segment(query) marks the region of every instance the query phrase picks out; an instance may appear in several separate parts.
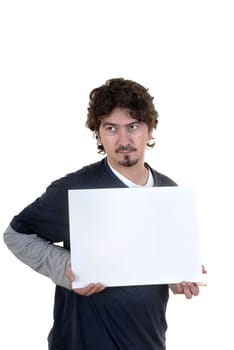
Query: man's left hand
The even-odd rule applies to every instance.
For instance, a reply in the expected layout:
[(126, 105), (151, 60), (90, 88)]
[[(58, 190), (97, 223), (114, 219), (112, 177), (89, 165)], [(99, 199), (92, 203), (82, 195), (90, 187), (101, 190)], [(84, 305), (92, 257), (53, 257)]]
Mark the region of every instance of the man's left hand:
[[(191, 299), (194, 295), (195, 296), (199, 295), (199, 287), (197, 283), (187, 282), (186, 281), (176, 284), (171, 284), (170, 287), (174, 294), (184, 294), (187, 299)], [(202, 273), (205, 274), (208, 272), (206, 270), (203, 264), (202, 267)]]

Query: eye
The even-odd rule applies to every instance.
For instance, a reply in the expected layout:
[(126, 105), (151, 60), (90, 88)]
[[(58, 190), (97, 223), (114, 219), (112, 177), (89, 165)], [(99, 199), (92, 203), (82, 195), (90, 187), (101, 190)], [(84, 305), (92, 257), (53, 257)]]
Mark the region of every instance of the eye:
[(109, 125), (105, 127), (105, 131), (106, 133), (111, 135), (116, 133), (117, 130), (115, 126)]
[(138, 130), (140, 126), (140, 124), (138, 123), (133, 123), (129, 125), (129, 130), (130, 132), (134, 132)]

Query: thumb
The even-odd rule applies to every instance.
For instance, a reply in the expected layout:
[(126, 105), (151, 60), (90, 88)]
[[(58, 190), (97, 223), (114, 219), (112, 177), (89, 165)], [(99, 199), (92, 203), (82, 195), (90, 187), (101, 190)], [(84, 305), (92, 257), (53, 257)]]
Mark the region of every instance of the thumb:
[(65, 274), (65, 275), (69, 282), (70, 287), (72, 288), (72, 283), (74, 280), (74, 275), (71, 269), (71, 265), (69, 262), (66, 267)]

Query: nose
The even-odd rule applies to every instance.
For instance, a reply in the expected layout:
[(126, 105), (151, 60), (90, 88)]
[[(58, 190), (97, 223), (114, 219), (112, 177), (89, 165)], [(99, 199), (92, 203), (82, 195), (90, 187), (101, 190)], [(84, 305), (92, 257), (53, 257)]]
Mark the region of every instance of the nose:
[(127, 129), (125, 128), (120, 128), (118, 131), (118, 143), (124, 146), (129, 144), (130, 138), (130, 136)]

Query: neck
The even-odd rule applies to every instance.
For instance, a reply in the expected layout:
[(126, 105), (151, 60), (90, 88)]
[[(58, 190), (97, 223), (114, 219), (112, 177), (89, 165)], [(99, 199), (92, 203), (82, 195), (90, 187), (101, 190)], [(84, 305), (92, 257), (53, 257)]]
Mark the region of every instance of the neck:
[(146, 167), (144, 162), (140, 164), (136, 164), (132, 166), (128, 167), (119, 165), (120, 166), (116, 166), (116, 164), (112, 164), (112, 162), (108, 160), (108, 162), (111, 166), (113, 168), (117, 171), (122, 175), (128, 179), (132, 182), (138, 185), (142, 185), (142, 186), (146, 184), (148, 179), (149, 173), (148, 168)]

